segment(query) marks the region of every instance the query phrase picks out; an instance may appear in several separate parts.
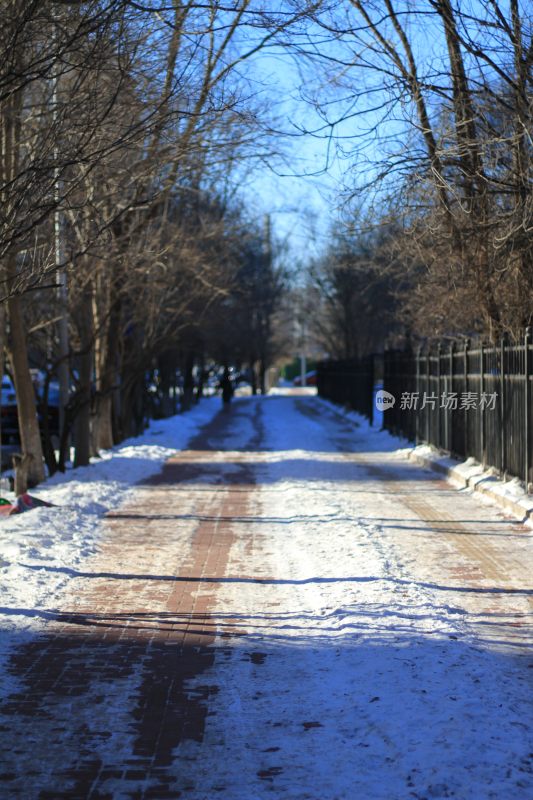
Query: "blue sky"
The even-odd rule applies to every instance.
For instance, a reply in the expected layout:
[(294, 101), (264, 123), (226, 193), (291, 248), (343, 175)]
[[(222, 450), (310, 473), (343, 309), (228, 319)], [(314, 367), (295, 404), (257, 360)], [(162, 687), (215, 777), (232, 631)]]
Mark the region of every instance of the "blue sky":
[[(355, 46), (351, 35), (344, 42), (324, 43), (324, 35), (320, 32), (321, 48), (344, 58), (348, 64), (353, 57), (353, 49), (368, 53), (367, 69), (332, 67), (333, 72), (337, 71), (337, 103), (327, 106), (332, 119), (349, 111), (352, 115), (334, 128), (345, 156), (339, 156), (335, 142), (328, 144), (326, 136), (298, 135), (298, 129), (317, 130), (323, 122), (316, 111), (300, 97), (302, 89), (316, 92), (320, 100), (334, 100), (317, 63), (300, 61), (280, 48), (259, 53), (250, 65), (253, 81), (257, 82), (262, 97), (270, 102), (273, 114), (278, 116), (278, 127), (290, 135), (278, 137), (286, 157), (257, 169), (247, 176), (244, 191), (252, 214), (259, 216), (268, 211), (272, 214), (272, 226), (277, 237), (289, 240), (292, 259), (305, 261), (322, 248), (342, 202), (343, 189), (363, 185), (376, 174), (376, 165), (384, 166), (389, 158), (386, 170), (387, 181), (396, 174), (400, 185), (406, 170), (412, 170), (413, 158), (422, 164), (427, 154), (414, 125), (408, 121), (413, 111), (407, 93), (399, 101), (396, 87), (390, 89), (389, 98), (396, 97), (398, 101), (372, 112), (368, 110), (388, 99), (380, 86), (384, 75), (373, 68), (385, 62), (379, 51), (361, 50), (361, 41)], [(408, 31), (420, 72), (428, 81), (449, 89), (446, 64), (447, 59), (441, 21), (427, 0), (403, 0), (395, 6), (401, 11), (401, 23)], [(482, 3), (477, 0), (461, 0), (463, 34), (472, 35), (480, 47), (489, 49), (496, 61), (502, 64), (511, 57), (508, 41), (496, 25), (496, 12), (490, 2)], [(485, 79), (498, 81), (498, 76), (487, 63), (465, 56), (468, 68), (474, 76), (484, 74)], [(429, 114), (440, 117), (443, 99), (441, 94), (429, 92), (427, 98)], [(510, 16), (508, 0), (499, 0), (498, 9), (507, 20)], [(519, 6), (526, 25), (528, 3), (520, 0)], [(373, 193), (364, 191), (362, 201), (369, 205)], [(385, 35), (395, 39), (396, 33), (385, 25)], [(484, 21), (479, 25), (470, 21), (469, 14)], [(339, 3), (338, 14), (347, 8)], [(371, 130), (379, 121), (378, 133)], [(377, 202), (382, 202), (382, 195), (376, 194)]]
[(253, 216), (270, 212), (274, 235), (288, 245), (292, 259), (305, 261), (319, 251), (324, 244), (336, 204), (336, 192), (339, 175), (332, 148), (328, 164), (328, 148), (325, 139), (299, 133), (301, 128), (313, 128), (321, 124), (315, 112), (299, 95), (301, 80), (295, 61), (290, 55), (263, 53), (254, 59), (254, 76), (262, 85), (261, 94), (271, 105), (273, 113), (277, 118), (277, 125), (287, 133), (286, 137), (280, 134), (278, 142), (284, 154), (269, 164), (256, 167), (247, 177), (243, 191)]

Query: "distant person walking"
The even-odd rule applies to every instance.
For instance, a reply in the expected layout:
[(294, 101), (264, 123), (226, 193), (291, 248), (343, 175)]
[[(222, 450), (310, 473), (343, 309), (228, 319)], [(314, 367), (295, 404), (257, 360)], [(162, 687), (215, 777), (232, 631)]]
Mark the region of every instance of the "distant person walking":
[(220, 386), (222, 393), (222, 399), (224, 407), (228, 407), (231, 401), (233, 394), (233, 385), (230, 376), (229, 372), (229, 368), (225, 366), (223, 376), (220, 382)]

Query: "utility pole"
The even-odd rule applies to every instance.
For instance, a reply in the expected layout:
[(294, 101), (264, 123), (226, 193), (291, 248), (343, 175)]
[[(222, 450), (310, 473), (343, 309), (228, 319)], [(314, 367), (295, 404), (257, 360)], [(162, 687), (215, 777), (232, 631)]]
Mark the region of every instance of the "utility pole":
[[(57, 293), (59, 304), (58, 339), (59, 348), (58, 357), (59, 405), (59, 424), (61, 437), (66, 421), (66, 409), (69, 399), (69, 387), (70, 381), (69, 368), (68, 303), (67, 280), (65, 262), (64, 236), (60, 204), (61, 200), (61, 183), (59, 163), (58, 122), (59, 78), (58, 70), (54, 70), (52, 97), (52, 116), (55, 140), (54, 149), (54, 200), (55, 204), (54, 217), (54, 232), (56, 279), (58, 286)], [(53, 37), (57, 41), (56, 29), (54, 25)]]
[[(61, 212), (57, 206), (54, 215), (55, 255), (56, 276), (58, 287), (59, 312), (60, 316), (58, 323), (59, 362), (58, 367), (59, 395), (59, 417), (60, 433), (64, 430), (66, 410), (69, 398), (69, 365), (68, 360), (69, 352), (68, 329), (68, 301), (66, 273), (64, 263), (64, 251)], [(56, 195), (56, 203), (58, 202), (59, 188), (57, 180), (55, 189)]]
[(306, 324), (304, 306), (301, 295), (300, 295), (297, 306), (298, 310), (296, 319), (299, 356), (300, 362), (300, 385), (305, 388), (306, 385), (307, 362), (306, 355)]
[[(259, 354), (260, 376), (260, 388), (261, 394), (265, 394), (267, 390), (266, 377), (268, 359), (267, 346), (267, 340), (268, 334), (265, 328), (266, 323), (264, 313), (260, 310), (265, 301), (265, 297), (261, 297), (259, 301), (258, 311), (260, 320), (259, 331)], [(272, 264), (271, 227), (271, 217), (269, 213), (264, 214), (264, 228), (262, 249), (264, 260), (264, 268), (268, 276), (270, 275)], [(263, 280), (263, 291), (268, 291), (268, 278), (266, 284)]]
[(264, 216), (264, 234), (263, 251), (267, 261), (268, 266), (270, 266), (272, 259), (271, 236), (271, 216), (268, 212)]
[(306, 350), (306, 327), (303, 317), (300, 322), (300, 360), (301, 382), (301, 386), (304, 387), (306, 386), (306, 375), (307, 371)]

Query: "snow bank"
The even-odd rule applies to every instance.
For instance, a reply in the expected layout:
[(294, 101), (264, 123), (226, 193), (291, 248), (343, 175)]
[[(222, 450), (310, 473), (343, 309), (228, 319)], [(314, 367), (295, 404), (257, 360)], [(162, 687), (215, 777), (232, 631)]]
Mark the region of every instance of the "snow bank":
[[(533, 499), (525, 490), (523, 483), (517, 478), (502, 480), (494, 467), (485, 468), (472, 457), (460, 462), (431, 445), (423, 444), (417, 446), (409, 445), (407, 441), (370, 425), (366, 419), (356, 412), (342, 407), (320, 397), (319, 402), (369, 435), (370, 450), (382, 450), (395, 453), (443, 475), (456, 486), (480, 493), (481, 498), (491, 503), (495, 503), (513, 514), (526, 524), (533, 527)], [(404, 443), (403, 447), (397, 448), (400, 442)]]
[(178, 450), (184, 448), (204, 424), (208, 423), (220, 409), (220, 398), (203, 398), (200, 404), (186, 414), (152, 422), (143, 436), (127, 440), (109, 451), (104, 451), (86, 467), (70, 470), (64, 474), (58, 473), (30, 493), (54, 504), (53, 508), (40, 508), (0, 520), (0, 630), (0, 662), (10, 645), (9, 632), (17, 631), (18, 639), (39, 629), (57, 604), (58, 596), (70, 579), (70, 571), (98, 550), (103, 514), (126, 501), (136, 484), (159, 470), (165, 460)]

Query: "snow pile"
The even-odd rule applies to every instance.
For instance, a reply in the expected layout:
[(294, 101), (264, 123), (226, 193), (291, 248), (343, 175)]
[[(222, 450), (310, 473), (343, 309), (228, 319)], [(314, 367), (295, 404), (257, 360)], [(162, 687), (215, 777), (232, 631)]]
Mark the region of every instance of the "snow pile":
[(153, 421), (143, 436), (128, 440), (111, 450), (103, 452), (87, 467), (71, 470), (64, 474), (58, 473), (30, 493), (53, 504), (53, 508), (39, 508), (0, 520), (0, 626), (2, 630), (34, 630), (50, 615), (45, 612), (53, 608), (61, 591), (70, 579), (69, 572), (97, 551), (101, 532), (101, 521), (104, 514), (126, 501), (133, 491), (134, 485), (158, 471), (165, 460), (187, 444), (203, 425), (209, 422), (220, 409), (220, 398), (213, 397), (204, 399), (188, 413), (163, 420)]
[(358, 413), (321, 398), (320, 403), (326, 408), (345, 419), (371, 437), (370, 450), (383, 450), (407, 458), (445, 475), (454, 485), (479, 492), (483, 500), (500, 505), (531, 526), (533, 522), (533, 498), (526, 492), (522, 481), (515, 477), (503, 481), (494, 467), (485, 468), (471, 456), (461, 463), (432, 445), (424, 444), (398, 448), (398, 443), (407, 441), (391, 435), (388, 431), (379, 430)]

